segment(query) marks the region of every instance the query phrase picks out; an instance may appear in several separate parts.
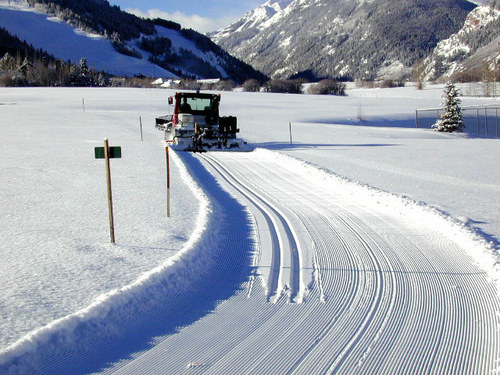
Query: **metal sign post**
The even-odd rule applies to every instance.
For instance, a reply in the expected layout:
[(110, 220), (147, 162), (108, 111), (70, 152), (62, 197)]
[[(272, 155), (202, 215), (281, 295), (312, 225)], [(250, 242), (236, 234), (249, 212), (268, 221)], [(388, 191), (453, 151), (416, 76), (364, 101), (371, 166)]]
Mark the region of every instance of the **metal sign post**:
[(109, 147), (108, 140), (107, 137), (104, 141), (104, 147), (95, 147), (95, 158), (98, 159), (105, 158), (106, 172), (107, 181), (108, 203), (109, 221), (110, 229), (110, 235), (111, 243), (115, 244), (114, 225), (113, 208), (112, 195), (111, 182), (110, 163), (109, 158), (121, 158), (121, 147)]

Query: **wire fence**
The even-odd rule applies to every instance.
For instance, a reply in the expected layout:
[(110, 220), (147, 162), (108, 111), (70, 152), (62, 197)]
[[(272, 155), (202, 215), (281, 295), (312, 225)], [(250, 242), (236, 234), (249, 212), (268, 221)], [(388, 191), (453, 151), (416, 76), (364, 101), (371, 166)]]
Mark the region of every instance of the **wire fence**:
[[(463, 120), (465, 124), (464, 132), (469, 134), (490, 137), (500, 138), (500, 123), (499, 119), (500, 109), (500, 105), (488, 106), (477, 106), (461, 107)], [(430, 108), (426, 109), (416, 109), (416, 128), (431, 128), (441, 116), (443, 109), (441, 108)]]
[(500, 82), (473, 82), (462, 85), (460, 89), (462, 96), (467, 97), (492, 97), (496, 98), (500, 96)]

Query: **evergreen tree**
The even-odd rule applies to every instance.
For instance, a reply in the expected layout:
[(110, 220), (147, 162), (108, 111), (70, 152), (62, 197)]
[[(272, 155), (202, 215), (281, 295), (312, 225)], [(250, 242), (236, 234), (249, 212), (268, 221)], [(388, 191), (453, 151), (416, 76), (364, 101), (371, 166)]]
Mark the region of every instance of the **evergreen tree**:
[(70, 84), (73, 86), (81, 86), (79, 87), (93, 86), (94, 84), (90, 71), (85, 58), (81, 58), (80, 63), (71, 67), (70, 78)]
[(80, 69), (79, 65), (72, 65), (70, 69), (70, 79), (69, 81), (71, 86), (81, 86), (80, 81)]
[(81, 81), (83, 86), (91, 86), (92, 84), (92, 79), (90, 74), (90, 70), (87, 63), (86, 58), (81, 58), (80, 63), (80, 71)]
[(453, 83), (449, 82), (446, 87), (443, 96), (443, 100), (442, 105), (443, 109), (443, 113), (440, 118), (432, 127), (441, 132), (447, 132), (462, 131), (465, 125), (462, 119), (462, 115), (460, 105), (461, 101), (459, 98), (460, 93)]
[(25, 57), (20, 66), (19, 70), (23, 76), (27, 76), (30, 65), (30, 63), (27, 57)]
[(15, 58), (7, 52), (4, 55), (0, 60), (0, 70), (5, 71), (11, 71), (16, 69), (17, 67)]

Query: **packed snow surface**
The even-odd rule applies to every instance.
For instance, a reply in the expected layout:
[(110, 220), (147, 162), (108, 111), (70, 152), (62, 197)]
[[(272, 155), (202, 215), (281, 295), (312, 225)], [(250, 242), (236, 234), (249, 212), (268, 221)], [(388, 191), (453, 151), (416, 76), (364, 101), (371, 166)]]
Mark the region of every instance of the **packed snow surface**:
[[(162, 134), (153, 127), (155, 116), (167, 113), (167, 89), (0, 89), (1, 168), (0, 269), (0, 313), (0, 373), (241, 373), (490, 373), (498, 368), (499, 346), (498, 240), (500, 236), (500, 181), (498, 140), (414, 128), (414, 109), (440, 106), (442, 87), (431, 86), (424, 89), (350, 90), (347, 97), (236, 93), (222, 93), (221, 115), (237, 115), (241, 136), (257, 148), (252, 152), (171, 153), (172, 217), (166, 218), (166, 165)], [(122, 149), (122, 158), (111, 160), (116, 233), (116, 245), (110, 245), (104, 161), (94, 158), (94, 147), (102, 146), (104, 138)], [(464, 105), (496, 103), (493, 99), (463, 99)]]

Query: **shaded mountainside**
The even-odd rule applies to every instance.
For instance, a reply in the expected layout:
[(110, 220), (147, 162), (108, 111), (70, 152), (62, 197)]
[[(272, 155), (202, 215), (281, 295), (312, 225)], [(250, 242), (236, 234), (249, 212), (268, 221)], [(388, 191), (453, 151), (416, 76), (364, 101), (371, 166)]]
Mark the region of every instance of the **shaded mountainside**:
[(141, 34), (152, 35), (155, 33), (154, 25), (149, 21), (128, 13), (122, 12), (118, 6), (112, 6), (105, 0), (27, 0), (28, 4), (46, 13), (53, 14), (72, 25), (86, 31), (99, 33), (109, 38), (124, 40), (129, 40), (135, 38), (139, 38)]
[(426, 57), (438, 43), (460, 29), (468, 13), (474, 9), (475, 5), (465, 0), (403, 0), (396, 2), (389, 0), (270, 0), (223, 30), (211, 35), (213, 40), (231, 53), (267, 74), (279, 78), (288, 77), (296, 73), (309, 70), (318, 77), (345, 77), (359, 79), (382, 78), (386, 75), (408, 75), (415, 62)]
[(53, 63), (56, 59), (52, 56), (51, 56), (42, 50), (38, 50), (36, 49), (25, 41), (22, 41), (18, 38), (12, 35), (4, 28), (0, 26), (0, 56), (3, 56), (8, 53), (10, 55), (22, 60), (26, 58), (32, 61), (38, 59), (46, 59)]
[[(144, 19), (122, 11), (119, 7), (110, 5), (106, 0), (89, 0), (85, 1), (69, 0), (39, 0), (13, 1), (0, 1), (0, 9), (4, 7), (11, 11), (18, 11), (15, 17), (23, 17), (27, 7), (33, 11), (36, 10), (64, 21), (74, 29), (82, 30), (88, 34), (100, 35), (108, 40), (116, 51), (116, 60), (123, 60), (123, 55), (145, 63), (154, 64), (164, 69), (157, 69), (158, 72), (165, 72), (171, 77), (200, 78), (219, 78), (232, 80), (238, 83), (250, 78), (265, 79), (264, 75), (254, 69), (249, 65), (233, 57), (205, 36), (191, 29), (184, 29), (177, 23), (160, 19)], [(54, 28), (55, 35), (57, 22), (28, 23), (33, 29), (23, 35), (12, 27), (4, 26), (7, 31), (37, 48), (41, 48), (36, 43), (40, 36), (35, 27)], [(48, 52), (58, 58), (67, 59), (72, 58), (49, 51)], [(110, 73), (115, 61), (109, 61)], [(135, 74), (149, 74), (139, 69)], [(29, 34), (38, 36), (29, 41)], [(88, 56), (88, 62), (92, 65), (92, 57)], [(153, 68), (148, 69), (153, 74)]]

